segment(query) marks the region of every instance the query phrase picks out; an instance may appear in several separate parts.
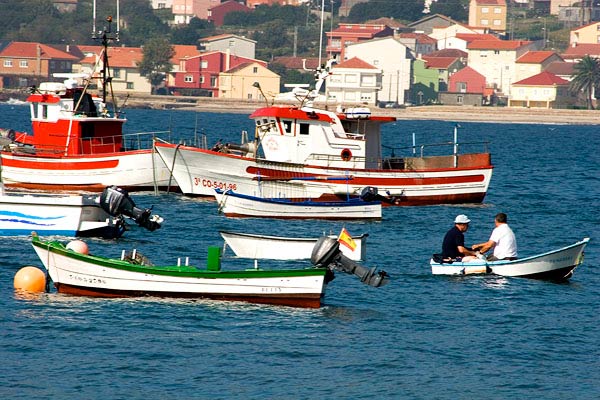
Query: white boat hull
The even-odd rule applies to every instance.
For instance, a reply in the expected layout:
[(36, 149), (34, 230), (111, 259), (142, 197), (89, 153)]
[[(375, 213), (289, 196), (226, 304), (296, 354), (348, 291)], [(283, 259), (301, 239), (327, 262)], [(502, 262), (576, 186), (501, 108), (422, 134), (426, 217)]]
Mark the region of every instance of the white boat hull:
[[(318, 238), (307, 238), (285, 237), (240, 233), (236, 232), (219, 231), (227, 246), (234, 252), (237, 257), (255, 259), (297, 260), (302, 259), (309, 259), (314, 248)], [(366, 259), (366, 245), (368, 234), (351, 237), (357, 245), (354, 250), (340, 244), (340, 251), (347, 257), (353, 260), (358, 261)], [(338, 236), (329, 236), (336, 239)]]
[[(173, 176), (183, 193), (188, 195), (207, 196), (214, 196), (214, 189), (233, 190), (242, 194), (264, 197), (297, 198), (318, 198), (322, 196), (343, 196), (348, 193), (358, 196), (364, 187), (369, 186), (377, 187), (378, 192), (400, 197), (400, 205), (412, 205), (450, 203), (481, 202), (486, 194), (492, 174), (493, 167), (435, 169), (410, 172), (402, 170), (371, 170), (347, 168), (331, 168), (263, 160), (222, 153), (190, 147), (157, 142), (156, 147), (158, 152), (169, 167), (173, 166)], [(293, 176), (303, 178), (294, 180)]]
[(87, 196), (20, 193), (5, 193), (0, 195), (0, 236), (16, 236), (29, 235), (34, 231), (42, 235), (83, 236), (101, 236), (110, 238), (120, 236), (123, 228), (119, 226), (118, 219), (111, 216), (95, 201), (97, 196)]
[[(170, 172), (159, 155), (151, 149), (102, 154), (77, 156), (51, 157), (41, 157), (30, 154), (24, 154), (9, 152), (1, 152), (0, 157), (2, 168), (2, 178), (6, 187), (14, 187), (38, 190), (78, 190), (98, 192), (103, 190), (107, 186), (115, 185), (129, 191), (148, 190), (168, 187), (170, 179)], [(171, 186), (176, 186), (175, 180), (171, 179)]]
[(286, 219), (318, 219), (341, 220), (370, 219), (382, 219), (381, 204), (376, 202), (345, 202), (341, 201), (335, 202), (297, 202), (281, 201), (237, 194), (228, 191), (221, 194), (215, 193), (220, 212), (229, 217), (256, 217)]
[(432, 259), (430, 263), (433, 275), (461, 275), (490, 273), (505, 276), (557, 280), (569, 279), (572, 275), (574, 271), (583, 261), (583, 254), (585, 247), (589, 241), (589, 238), (584, 238), (583, 240), (572, 245), (560, 249), (529, 257), (510, 261), (506, 260), (500, 261), (494, 261), (476, 260), (469, 262), (438, 263)]

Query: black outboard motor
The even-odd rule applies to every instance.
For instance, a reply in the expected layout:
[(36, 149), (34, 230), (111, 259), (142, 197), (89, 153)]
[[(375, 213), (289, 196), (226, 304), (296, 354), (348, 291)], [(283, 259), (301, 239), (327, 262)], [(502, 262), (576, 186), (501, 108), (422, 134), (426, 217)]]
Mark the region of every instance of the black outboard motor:
[(152, 231), (159, 229), (164, 219), (157, 215), (152, 215), (152, 209), (143, 209), (137, 208), (134, 202), (130, 197), (127, 191), (116, 186), (110, 186), (105, 188), (100, 197), (100, 205), (106, 212), (113, 216), (124, 215), (134, 220), (138, 225)]
[(377, 201), (384, 203), (395, 204), (399, 204), (399, 199), (394, 196), (392, 197), (387, 197), (379, 194), (377, 188), (372, 186), (368, 186), (363, 188), (359, 197), (364, 201), (368, 202)]
[(384, 271), (375, 272), (377, 267), (369, 268), (359, 265), (342, 254), (341, 250), (339, 250), (339, 242), (333, 238), (325, 236), (321, 236), (318, 240), (313, 249), (311, 256), (311, 262), (318, 267), (326, 267), (332, 270), (340, 270), (349, 274), (353, 274), (360, 278), (361, 282), (374, 287), (378, 287), (386, 285), (389, 281), (389, 275)]

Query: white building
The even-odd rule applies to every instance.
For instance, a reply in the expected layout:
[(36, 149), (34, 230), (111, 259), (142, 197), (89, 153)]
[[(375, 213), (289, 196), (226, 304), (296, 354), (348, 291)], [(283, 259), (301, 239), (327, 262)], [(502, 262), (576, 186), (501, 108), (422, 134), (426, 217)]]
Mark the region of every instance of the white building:
[(381, 70), (371, 65), (360, 59), (355, 57), (341, 63), (333, 67), (327, 81), (327, 101), (342, 105), (357, 104), (377, 105), (377, 96), (381, 86)]
[(393, 102), (399, 104), (404, 104), (406, 100), (406, 92), (410, 90), (411, 78), (411, 67), (414, 56), (407, 47), (392, 37), (385, 37), (348, 45), (346, 48), (345, 54), (348, 59), (355, 57), (359, 58), (374, 67), (382, 71), (381, 86), (378, 96), (378, 101), (383, 102)]

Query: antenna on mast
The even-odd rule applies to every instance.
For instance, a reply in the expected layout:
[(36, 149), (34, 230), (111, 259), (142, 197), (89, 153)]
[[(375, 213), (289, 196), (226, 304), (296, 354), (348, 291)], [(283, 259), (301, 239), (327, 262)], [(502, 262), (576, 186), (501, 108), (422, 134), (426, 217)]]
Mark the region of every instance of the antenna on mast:
[[(116, 11), (117, 13), (117, 26), (113, 36), (112, 27), (113, 17), (109, 15), (106, 19), (107, 25), (100, 31), (96, 31), (96, 0), (93, 0), (93, 33), (92, 38), (96, 40), (100, 38), (103, 49), (102, 60), (103, 64), (102, 71), (102, 98), (104, 103), (106, 103), (107, 95), (107, 86), (111, 83), (112, 77), (109, 76), (109, 67), (108, 46), (111, 41), (119, 41), (119, 24), (120, 6), (119, 0), (116, 1), (117, 7)], [(102, 35), (99, 37), (96, 35)]]

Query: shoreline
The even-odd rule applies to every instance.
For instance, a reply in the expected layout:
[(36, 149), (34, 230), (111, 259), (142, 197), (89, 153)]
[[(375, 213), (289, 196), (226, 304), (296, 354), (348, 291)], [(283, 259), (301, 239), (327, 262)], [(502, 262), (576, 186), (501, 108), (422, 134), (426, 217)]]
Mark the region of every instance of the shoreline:
[[(369, 107), (373, 115), (394, 117), (400, 120), (437, 120), (457, 122), (544, 124), (593, 125), (600, 124), (600, 110), (568, 109), (546, 109), (484, 106), (468, 106), (430, 105), (426, 106), (413, 106), (395, 109), (387, 108)], [(145, 95), (135, 94), (128, 98), (122, 92), (116, 95), (118, 107), (164, 110), (179, 110), (204, 112), (250, 114), (255, 110), (266, 105), (266, 101), (248, 100), (235, 100), (204, 97)], [(24, 100), (28, 96), (21, 91), (4, 91), (0, 97)], [(336, 105), (331, 104), (328, 108), (334, 110)], [(315, 103), (319, 106), (327, 106), (324, 104)]]
[[(439, 120), (459, 122), (508, 123), (589, 125), (600, 124), (600, 110), (556, 109), (536, 109), (507, 107), (427, 105), (429, 106), (414, 106), (395, 109), (370, 107), (373, 115), (395, 117), (399, 120)], [(266, 105), (265, 101), (246, 101), (211, 98), (163, 96), (129, 98), (127, 106), (132, 108), (175, 109), (189, 111), (225, 113), (237, 113), (250, 114), (255, 110)], [(328, 109), (332, 109), (336, 106), (330, 105)]]

